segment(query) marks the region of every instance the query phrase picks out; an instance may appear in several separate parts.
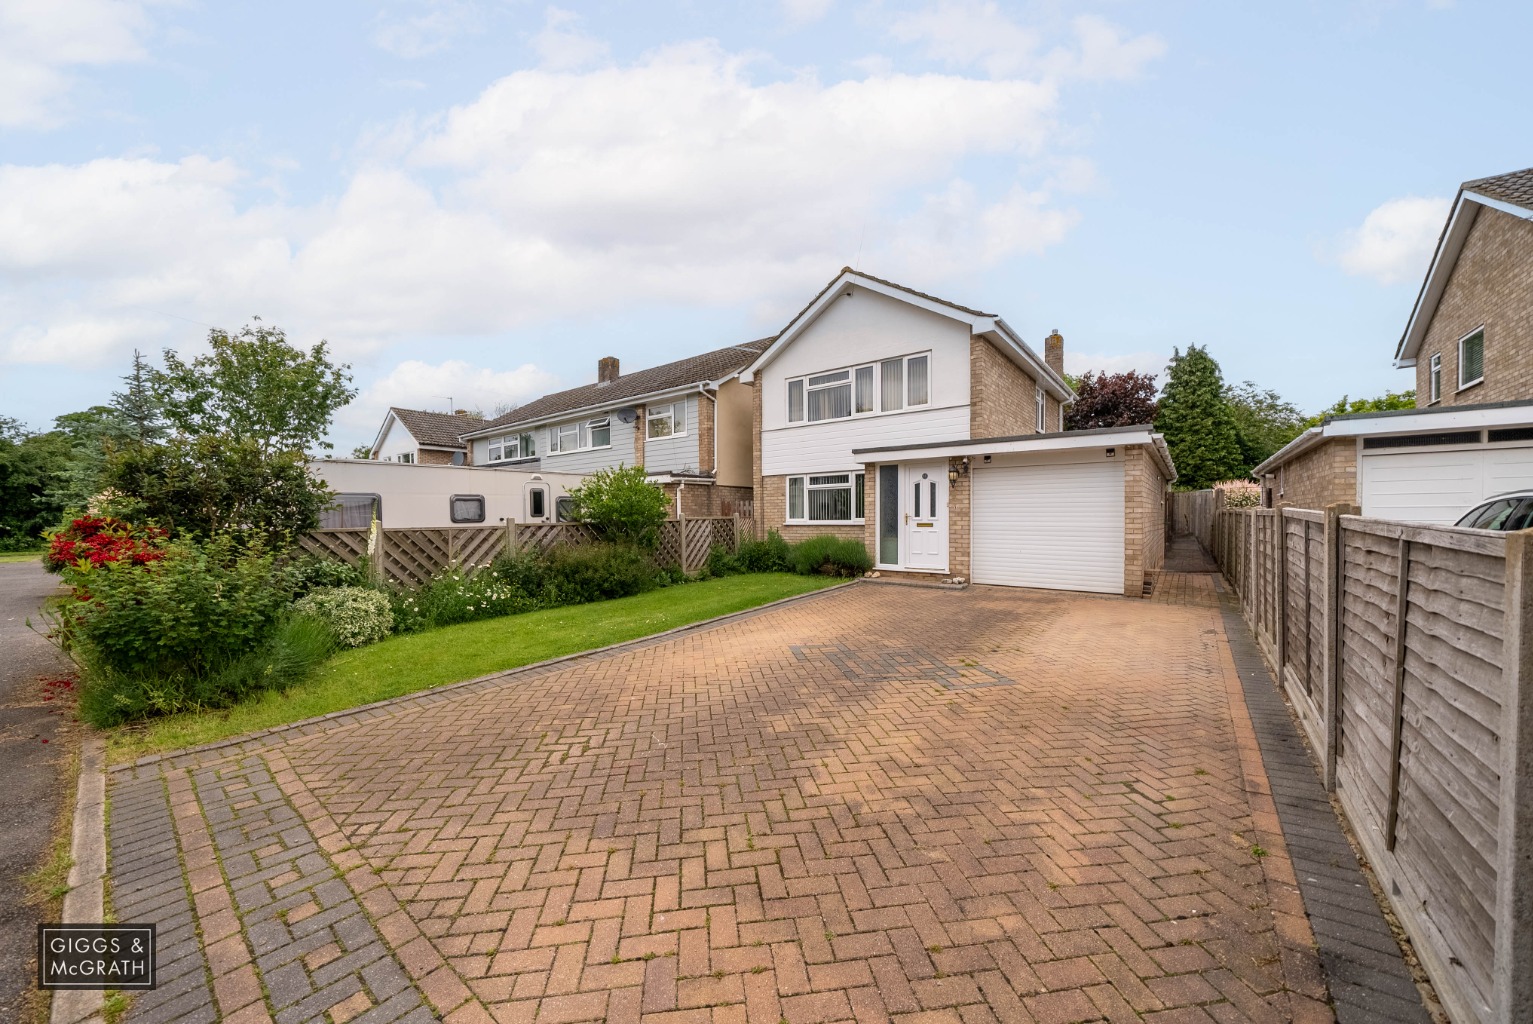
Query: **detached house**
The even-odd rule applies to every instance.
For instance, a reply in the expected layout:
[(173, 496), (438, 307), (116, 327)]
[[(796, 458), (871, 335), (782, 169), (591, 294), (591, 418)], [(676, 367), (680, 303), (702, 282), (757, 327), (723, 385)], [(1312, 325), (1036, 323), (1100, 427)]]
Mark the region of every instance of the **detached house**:
[(464, 411), (449, 414), (392, 407), (388, 411), (373, 444), (370, 457), (377, 461), (445, 465), (463, 465), (467, 460), (467, 447), (460, 435), (483, 424), (483, 420)]
[(778, 529), (789, 541), (827, 532), (864, 542), (882, 573), (1008, 585), (1140, 595), (1146, 573), (1163, 564), (1165, 492), (1175, 474), (1162, 439), (1147, 426), (1096, 431), (1062, 431), (1062, 407), (1075, 397), (1063, 376), (1063, 338), (1056, 333), (1047, 340), (1042, 358), (1001, 318), (846, 268), (765, 347), (740, 376), (753, 390), (755, 499), (758, 533)]
[(1364, 515), (1411, 522), (1450, 523), (1490, 495), (1533, 485), (1533, 169), (1465, 182), (1459, 191), (1395, 353), (1394, 365), (1416, 371), (1416, 410), (1332, 417), (1301, 435), (1253, 471), (1262, 484), (1265, 503), (1317, 508), (1338, 502), (1358, 503)]
[(690, 516), (751, 514), (751, 392), (739, 380), (739, 372), (762, 352), (769, 339), (724, 348), (629, 374), (621, 374), (619, 359), (609, 356), (598, 361), (597, 382), (544, 396), (462, 434), (474, 465), (511, 468), (534, 467), (552, 473), (585, 474), (620, 465), (643, 465), (651, 479), (665, 489), (679, 513)]

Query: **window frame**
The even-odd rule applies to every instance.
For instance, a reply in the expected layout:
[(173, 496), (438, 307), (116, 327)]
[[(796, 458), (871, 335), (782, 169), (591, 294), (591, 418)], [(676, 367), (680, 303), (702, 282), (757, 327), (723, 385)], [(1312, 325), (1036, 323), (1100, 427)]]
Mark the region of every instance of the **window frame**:
[[(451, 522), (455, 524), (466, 523), (482, 523), (486, 521), (487, 507), (485, 496), (481, 494), (454, 494), (449, 496), (449, 517)], [(479, 505), (479, 512), (477, 517), (471, 517), (463, 518), (458, 515), (457, 504), (460, 501), (477, 501)]]
[[(588, 451), (608, 449), (612, 447), (610, 434), (611, 416), (604, 416), (575, 421), (567, 421), (549, 425), (548, 430), (548, 454), (570, 454)], [(608, 439), (606, 444), (596, 445), (591, 443), (591, 433), (592, 429), (608, 429)], [(574, 444), (566, 447), (562, 439), (566, 433), (573, 434)]]
[[(487, 438), (487, 463), (514, 461), (523, 458), (531, 458), (536, 456), (535, 434), (531, 432), (519, 432)], [(498, 450), (500, 455), (495, 455)]]
[(1442, 355), (1439, 351), (1431, 356), (1429, 362), (1429, 375), (1428, 384), (1429, 404), (1435, 404), (1441, 401), (1442, 389)]
[[(541, 522), (545, 521), (549, 518), (548, 511), (549, 492), (546, 484), (534, 484), (525, 489), (525, 508), (527, 520)], [(533, 504), (535, 495), (539, 499), (543, 509), (535, 514)]]
[[(834, 422), (930, 408), (933, 403), (933, 357), (931, 349), (797, 375), (784, 380), (787, 425)], [(815, 419), (809, 417), (810, 406), (809, 392), (841, 388), (848, 388), (848, 415)], [(910, 403), (910, 362), (923, 359), (926, 363), (925, 402)], [(886, 392), (884, 366), (899, 361), (898, 405), (891, 408)], [(859, 377), (864, 371), (871, 375), (872, 409), (859, 410)], [(811, 385), (811, 380), (845, 373), (847, 379)]]
[[(687, 428), (686, 401), (684, 399), (657, 406), (647, 406), (645, 412), (645, 440), (665, 441), (671, 438), (687, 436)], [(658, 435), (651, 433), (651, 424), (657, 422), (670, 422), (670, 429), (668, 433)], [(675, 427), (679, 419), (681, 426), (680, 430)], [(682, 412), (677, 416), (678, 406)]]
[(1047, 406), (1045, 389), (1035, 380), (1035, 433), (1046, 433), (1045, 421)]
[[(864, 470), (849, 470), (837, 472), (791, 474), (785, 478), (785, 524), (798, 525), (856, 525), (865, 523), (866, 513), (866, 479)], [(821, 492), (847, 490), (851, 519), (809, 519), (811, 503), (810, 498), (811, 492), (817, 491)], [(802, 516), (793, 517), (793, 497), (796, 483), (802, 506)], [(822, 479), (830, 477), (846, 477), (845, 483), (810, 483), (815, 479)], [(863, 506), (859, 515), (859, 497)]]
[[(1457, 367), (1458, 391), (1462, 391), (1479, 384), (1485, 380), (1485, 328), (1483, 324), (1459, 338), (1457, 344), (1458, 365)], [(1465, 344), (1477, 336), (1479, 337), (1480, 351), (1480, 373), (1478, 377), (1467, 381), (1464, 380), (1464, 352)]]

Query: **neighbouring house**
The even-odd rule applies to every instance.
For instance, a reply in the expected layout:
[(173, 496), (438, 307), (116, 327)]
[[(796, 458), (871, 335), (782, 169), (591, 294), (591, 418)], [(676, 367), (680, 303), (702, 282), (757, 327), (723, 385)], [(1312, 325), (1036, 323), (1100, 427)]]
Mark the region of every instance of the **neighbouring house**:
[(1358, 504), (1366, 516), (1412, 522), (1449, 523), (1492, 494), (1533, 485), (1533, 169), (1465, 182), (1459, 191), (1395, 354), (1395, 366), (1415, 369), (1417, 410), (1337, 416), (1307, 431), (1255, 469), (1266, 504), (1319, 508), (1338, 502)]
[(881, 573), (993, 584), (1140, 595), (1147, 574), (1163, 563), (1165, 494), (1175, 474), (1163, 440), (1148, 426), (1063, 432), (1062, 408), (1075, 397), (1063, 376), (1063, 338), (1055, 331), (1041, 357), (1001, 318), (846, 268), (773, 338), (740, 375), (753, 392), (755, 509), (758, 533), (776, 529), (789, 541), (829, 533), (864, 542)]
[(752, 515), (752, 393), (739, 379), (740, 371), (765, 350), (770, 338), (723, 348), (624, 375), (615, 356), (599, 360), (596, 382), (547, 395), (462, 433), (475, 466), (523, 467), (533, 463), (549, 473), (584, 474), (622, 465), (642, 465), (650, 479), (665, 490), (679, 515)]
[(371, 458), (378, 461), (443, 465), (463, 465), (470, 461), (468, 448), (460, 435), (482, 425), (483, 419), (461, 410), (451, 414), (391, 407), (385, 416), (371, 450)]

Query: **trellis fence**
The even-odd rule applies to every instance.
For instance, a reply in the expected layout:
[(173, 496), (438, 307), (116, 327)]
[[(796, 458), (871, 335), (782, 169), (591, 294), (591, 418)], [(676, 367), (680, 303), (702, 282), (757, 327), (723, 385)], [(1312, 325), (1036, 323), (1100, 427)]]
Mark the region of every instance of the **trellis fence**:
[[(592, 529), (581, 523), (551, 524), (510, 524), (506, 526), (417, 529), (392, 529), (348, 528), (310, 531), (300, 539), (300, 546), (307, 552), (356, 564), (365, 556), (386, 581), (417, 588), (439, 572), (454, 565), (471, 574), (507, 550), (549, 550), (558, 546), (590, 543), (596, 539)], [(713, 545), (720, 545), (733, 552), (753, 536), (753, 523), (737, 516), (672, 519), (662, 523), (656, 559), (663, 565), (679, 565), (685, 573), (701, 570)]]
[(1323, 512), (1294, 509), (1220, 509), (1212, 515), (1211, 548), (1319, 757), (1327, 787), (1336, 793), (1374, 869), (1455, 1022), (1533, 1021), (1533, 531), (1501, 536), (1448, 527), (1414, 526), (1359, 517), (1355, 506), (1336, 505)]

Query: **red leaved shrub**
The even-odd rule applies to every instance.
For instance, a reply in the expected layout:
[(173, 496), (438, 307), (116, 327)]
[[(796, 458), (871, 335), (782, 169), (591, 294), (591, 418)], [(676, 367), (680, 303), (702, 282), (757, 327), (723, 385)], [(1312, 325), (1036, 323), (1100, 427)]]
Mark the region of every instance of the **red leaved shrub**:
[(141, 566), (165, 557), (162, 546), (167, 534), (165, 530), (155, 527), (136, 527), (115, 518), (99, 516), (85, 516), (74, 520), (67, 527), (50, 535), (50, 545), (43, 562), (48, 571), (57, 572), (83, 562), (95, 567), (119, 561)]

